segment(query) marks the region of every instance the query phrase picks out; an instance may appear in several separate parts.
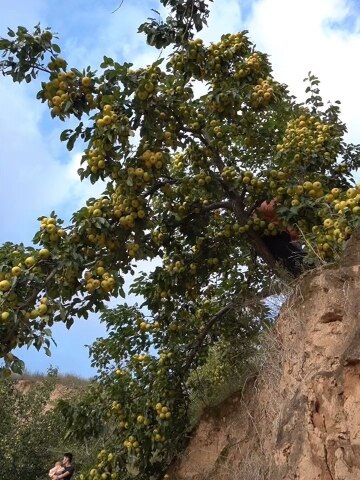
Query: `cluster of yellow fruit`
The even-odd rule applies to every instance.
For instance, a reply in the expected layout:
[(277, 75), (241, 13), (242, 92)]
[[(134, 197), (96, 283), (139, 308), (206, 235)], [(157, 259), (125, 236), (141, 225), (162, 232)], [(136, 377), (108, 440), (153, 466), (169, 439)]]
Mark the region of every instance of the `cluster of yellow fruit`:
[(202, 171), (202, 172), (199, 173), (194, 175), (192, 178), (193, 183), (200, 187), (203, 187), (209, 184), (212, 180), (211, 176), (207, 174), (208, 173)]
[(123, 419), (127, 416), (126, 415), (122, 408), (120, 403), (116, 401), (113, 401), (111, 407), (111, 412), (115, 414), (121, 418)]
[(208, 133), (208, 134), (213, 136), (217, 138), (221, 138), (224, 134), (222, 121), (221, 123), (220, 120), (212, 119), (209, 124)]
[[(221, 116), (227, 115), (230, 117), (236, 116), (236, 112), (240, 106), (240, 100), (238, 96), (233, 94), (233, 89), (228, 90), (228, 85), (224, 82), (218, 85), (213, 83), (213, 87), (215, 91), (222, 90), (220, 94), (215, 93), (209, 94), (206, 100), (208, 104), (210, 110), (215, 113), (219, 113), (224, 114)], [(216, 139), (220, 139), (224, 136), (224, 132), (219, 127), (214, 131), (216, 132), (215, 137)]]
[(102, 128), (110, 125), (115, 123), (118, 119), (118, 115), (114, 112), (111, 105), (107, 104), (103, 106), (102, 112), (102, 116), (96, 120), (96, 123), (97, 127)]
[(102, 290), (104, 293), (108, 293), (115, 289), (116, 282), (114, 278), (110, 273), (105, 271), (101, 261), (97, 263), (96, 268), (92, 271), (85, 271), (84, 278), (86, 283), (85, 288), (87, 292), (92, 293), (98, 290)]
[(160, 325), (158, 321), (156, 321), (152, 324), (146, 322), (141, 320), (138, 321), (138, 325), (141, 332), (157, 331), (160, 329)]
[(231, 181), (238, 177), (239, 175), (234, 166), (225, 166), (221, 173), (221, 177), (222, 179), (227, 181)]
[(319, 181), (312, 182), (310, 181), (306, 181), (301, 185), (297, 185), (293, 187), (286, 188), (286, 193), (292, 198), (291, 203), (292, 206), (297, 206), (301, 204), (302, 198), (310, 197), (311, 198), (320, 198), (324, 196), (324, 193), (322, 183)]
[(177, 213), (180, 217), (184, 217), (189, 211), (189, 203), (188, 201), (184, 201), (184, 202), (173, 205), (173, 212)]
[(234, 66), (235, 70), (233, 76), (234, 80), (240, 81), (244, 78), (252, 73), (259, 73), (262, 68), (263, 68), (265, 64), (264, 60), (259, 53), (255, 52), (246, 58), (244, 62), (235, 64)]
[(165, 130), (163, 134), (162, 139), (166, 147), (173, 147), (175, 148), (177, 144), (177, 138), (175, 134), (168, 130)]
[(185, 156), (179, 153), (175, 153), (171, 158), (171, 168), (173, 169), (174, 173), (179, 173), (183, 171), (185, 163), (184, 164)]
[[(274, 199), (279, 202), (282, 202), (285, 193), (288, 193), (290, 196), (295, 194), (298, 191), (292, 187), (287, 187), (288, 183), (287, 182), (289, 175), (287, 171), (277, 170), (272, 170), (265, 173), (268, 178), (267, 184), (271, 191), (271, 193)], [(263, 182), (260, 182), (261, 187)]]
[(323, 258), (334, 256), (337, 250), (337, 244), (342, 244), (351, 234), (352, 228), (346, 225), (346, 222), (337, 221), (333, 222), (330, 218), (325, 220), (331, 220), (333, 223), (333, 228), (326, 226), (325, 228), (317, 227), (318, 226), (313, 227), (312, 232), (314, 235), (314, 241), (316, 254), (320, 257)]
[(106, 160), (105, 153), (99, 148), (93, 148), (88, 151), (85, 156), (87, 162), (90, 169), (92, 173), (97, 173), (98, 169), (102, 170), (105, 168), (106, 164)]
[(137, 256), (137, 252), (139, 251), (140, 245), (137, 243), (133, 242), (129, 242), (128, 244), (127, 242), (126, 248), (128, 255), (133, 258)]
[(158, 230), (154, 230), (153, 232), (152, 230), (151, 236), (152, 240), (158, 245), (161, 245), (165, 237), (164, 233)]
[(155, 411), (156, 409), (158, 419), (161, 420), (166, 420), (170, 418), (171, 418), (171, 412), (167, 406), (160, 404), (162, 403), (157, 403), (155, 406)]
[(182, 52), (175, 53), (171, 58), (169, 62), (175, 72), (177, 71), (181, 72), (184, 71), (185, 65), (187, 66), (196, 65), (200, 66), (204, 64), (204, 60), (205, 50), (203, 46), (203, 41), (200, 39), (196, 39), (189, 42), (186, 50)]
[[(122, 430), (130, 428), (129, 427), (129, 425), (127, 421), (121, 420), (118, 425), (120, 426), (118, 427)], [(121, 413), (120, 415), (122, 415)]]
[(87, 209), (89, 214), (93, 217), (106, 217), (107, 215), (107, 208), (110, 204), (110, 200), (106, 197), (103, 197), (93, 202), (88, 202), (88, 204)]
[[(120, 478), (118, 473), (114, 472), (110, 474), (111, 473), (105, 472), (101, 473), (101, 469), (99, 473), (96, 469), (92, 469), (89, 474), (89, 478), (92, 480), (117, 480)], [(88, 477), (86, 477), (82, 474), (80, 474), (80, 480), (84, 480)]]
[(133, 450), (137, 453), (140, 453), (140, 445), (135, 436), (130, 435), (123, 443), (123, 445), (129, 452), (129, 450)]
[(338, 188), (333, 188), (329, 193), (324, 196), (324, 201), (327, 202), (329, 208), (325, 210), (332, 215), (324, 218), (322, 226), (314, 226), (311, 231), (315, 236), (315, 241), (318, 251), (320, 257), (327, 257), (333, 255), (337, 244), (341, 244), (350, 237), (353, 230), (351, 220), (360, 214), (360, 184), (356, 184), (356, 188), (350, 188), (344, 191)]
[(115, 375), (119, 377), (121, 377), (125, 376), (127, 372), (126, 371), (126, 370), (119, 368), (118, 367), (115, 371)]
[[(74, 71), (64, 72), (66, 71), (59, 71), (61, 72), (51, 74), (49, 82), (43, 84), (43, 97), (47, 100), (53, 116), (69, 116), (71, 112), (71, 106), (75, 100), (83, 96), (86, 99), (87, 105), (90, 109), (95, 108), (96, 104), (95, 100), (91, 92), (91, 86), (92, 82), (91, 78), (86, 76), (82, 77), (79, 86), (79, 80)], [(56, 62), (56, 68), (53, 70), (64, 69), (66, 65), (63, 64), (61, 59), (57, 59), (53, 62), (50, 62), (49, 67), (50, 69), (50, 64)]]
[[(99, 472), (95, 469), (91, 469), (89, 474), (89, 478), (92, 480), (107, 480), (111, 479), (112, 480), (116, 480), (120, 478), (118, 474), (119, 473), (114, 472), (110, 474), (110, 473), (105, 472), (101, 473), (101, 469)], [(88, 477), (85, 477), (82, 473), (79, 478), (81, 479), (79, 480), (84, 480)]]
[(17, 306), (18, 298), (15, 292), (11, 291), (13, 283), (13, 278), (18, 276), (22, 273), (22, 269), (18, 266), (14, 266), (10, 272), (0, 272), (0, 297), (1, 305), (2, 309), (0, 317), (0, 321), (4, 322), (8, 320), (11, 315), (11, 309)]
[(130, 166), (127, 170), (128, 179), (129, 178), (131, 178), (132, 183), (136, 185), (136, 186), (140, 188), (143, 187), (144, 183), (149, 182), (153, 177), (152, 173), (146, 171), (140, 166), (135, 168)]
[(162, 436), (158, 429), (154, 429), (151, 436), (152, 440), (158, 443), (162, 443), (165, 442), (166, 438), (163, 434)]
[[(232, 238), (249, 231), (252, 226), (254, 230), (258, 230), (260, 228), (256, 228), (256, 226), (253, 219), (250, 219), (245, 225), (241, 225), (237, 222), (230, 224), (228, 223), (223, 226), (222, 230), (219, 230), (216, 234), (217, 237), (222, 238)], [(207, 259), (207, 265), (216, 267), (218, 263), (218, 259), (215, 257), (211, 257)]]
[(37, 317), (41, 317), (45, 316), (48, 312), (49, 308), (48, 303), (48, 298), (44, 297), (40, 299), (40, 303), (30, 312), (25, 313), (25, 318), (28, 319), (36, 319)]
[(155, 85), (152, 81), (146, 81), (148, 82), (143, 82), (139, 87), (136, 92), (136, 97), (143, 101), (147, 99), (154, 91), (156, 87), (156, 83)]
[(256, 72), (260, 70), (263, 64), (263, 60), (260, 54), (256, 52), (255, 52), (247, 58), (245, 63), (248, 69), (250, 69), (250, 71), (252, 71)]
[(52, 107), (52, 112), (54, 116), (60, 115), (63, 111), (63, 108), (67, 101), (69, 101), (70, 96), (70, 92), (77, 90), (77, 86), (75, 83), (76, 76), (74, 72), (71, 71), (66, 73), (64, 72), (59, 72), (56, 76), (52, 75), (53, 78), (45, 84), (44, 89), (44, 96), (48, 101), (49, 106)]
[[(251, 73), (257, 73), (264, 65), (264, 60), (258, 52), (250, 53), (250, 43), (244, 34), (240, 33), (235, 34), (224, 35), (220, 42), (211, 44), (208, 48), (204, 47), (201, 39), (197, 39), (190, 41), (184, 50), (173, 55), (170, 61), (170, 65), (174, 72), (190, 71), (195, 79), (200, 80), (214, 80), (214, 76), (217, 72), (223, 77), (224, 71), (231, 72), (231, 79), (240, 80)], [(215, 112), (219, 108), (214, 103), (213, 109)], [(226, 100), (224, 95), (222, 100)], [(223, 92), (227, 89), (222, 89)]]
[(340, 215), (350, 210), (353, 214), (358, 215), (360, 212), (360, 183), (358, 183), (355, 188), (349, 188), (346, 192), (342, 192), (340, 189), (336, 188), (332, 189), (330, 193), (324, 197), (325, 201), (333, 203), (332, 204), (335, 212)]
[[(3, 272), (0, 272), (0, 292), (6, 292), (10, 290), (12, 285), (11, 279), (11, 275), (7, 274)], [(13, 267), (16, 268), (21, 268), (19, 267)], [(17, 276), (19, 275), (15, 275), (13, 276)]]
[(136, 422), (140, 425), (147, 426), (151, 423), (150, 422), (147, 418), (142, 415), (138, 415), (136, 419)]
[(143, 101), (147, 100), (150, 96), (157, 92), (156, 91), (157, 84), (162, 75), (161, 69), (158, 67), (151, 67), (146, 70), (140, 70), (136, 72), (143, 75), (143, 77), (139, 83), (139, 85), (135, 93), (136, 97), (140, 100)]
[(232, 183), (234, 186), (239, 187), (246, 185), (250, 189), (256, 189), (256, 191), (262, 190), (264, 187), (264, 182), (261, 178), (257, 178), (251, 171), (246, 171), (238, 172), (234, 166), (225, 166), (221, 173), (221, 177), (222, 179)]
[(221, 62), (227, 62), (225, 63), (237, 61), (242, 57), (245, 52), (248, 43), (245, 36), (241, 33), (234, 34), (228, 35), (223, 36), (221, 41), (210, 45), (208, 48), (208, 56), (207, 60), (209, 73), (212, 78), (211, 70), (217, 72), (221, 71)]
[(87, 237), (89, 241), (93, 243), (96, 247), (102, 248), (106, 247), (108, 249), (112, 251), (117, 248), (117, 243), (114, 241), (106, 237), (107, 236), (103, 233), (96, 233), (89, 229)]
[(181, 260), (177, 260), (176, 262), (170, 263), (166, 261), (165, 262), (164, 261), (165, 271), (172, 273), (181, 273), (185, 271), (186, 269), (184, 262)]
[(251, 101), (250, 103), (253, 108), (256, 108), (268, 105), (272, 99), (274, 90), (271, 81), (270, 77), (265, 80), (259, 80), (258, 84), (254, 87), (251, 96)]
[[(0, 292), (7, 293), (12, 287), (14, 278), (18, 277), (24, 273), (23, 265), (21, 262), (5, 271), (0, 272)], [(49, 249), (44, 248), (37, 251), (36, 254), (26, 257), (23, 263), (27, 269), (24, 270), (30, 269), (35, 266), (38, 260), (47, 259), (50, 255)], [(7, 295), (7, 300), (11, 300), (11, 296)], [(17, 251), (13, 251), (14, 254), (18, 253)]]
[(67, 62), (63, 59), (59, 57), (57, 57), (50, 61), (47, 66), (48, 66), (49, 70), (54, 71), (60, 70), (61, 69), (65, 69), (67, 65)]
[(299, 116), (299, 117), (288, 122), (284, 136), (283, 143), (277, 145), (277, 151), (280, 153), (287, 153), (291, 152), (294, 156), (292, 161), (295, 163), (303, 163), (306, 157), (314, 153), (323, 155), (333, 153), (331, 148), (327, 148), (326, 143), (331, 139), (333, 144), (337, 138), (332, 130), (331, 125), (321, 122), (319, 118), (308, 114), (304, 114)]
[[(159, 362), (158, 360), (159, 365), (163, 365), (168, 363), (171, 358), (173, 357), (173, 353), (171, 352), (161, 352), (159, 356)], [(179, 331), (179, 326), (176, 322), (172, 322), (171, 327), (171, 329), (169, 326), (169, 330), (175, 331)]]
[(119, 224), (123, 226), (128, 229), (133, 228), (137, 219), (143, 219), (145, 216), (145, 203), (143, 199), (139, 196), (134, 195), (130, 197), (126, 196), (122, 194), (122, 189), (119, 185), (115, 190), (116, 191), (112, 194), (111, 201), (113, 206), (113, 210), (115, 217), (119, 219)]
[(150, 357), (146, 354), (134, 354), (132, 358), (137, 363), (147, 363), (150, 359)]
[(89, 477), (85, 477), (82, 473), (80, 476), (80, 480), (86, 480), (84, 479), (89, 478), (92, 480), (115, 480), (119, 479), (119, 474), (116, 472), (114, 472), (114, 461), (116, 460), (116, 456), (111, 452), (109, 452), (105, 449), (103, 449), (98, 453), (97, 458), (99, 462), (96, 468), (91, 469), (89, 473)]
[(52, 242), (56, 242), (59, 238), (63, 238), (66, 234), (65, 230), (58, 225), (57, 226), (57, 222), (56, 218), (50, 217), (49, 218), (45, 217), (41, 219), (40, 227), (43, 232), (42, 236), (42, 240), (45, 241), (48, 239)]
[(154, 168), (159, 169), (161, 169), (163, 165), (163, 153), (160, 151), (155, 152), (147, 149), (140, 157), (140, 158), (144, 163), (145, 167), (148, 169)]
[(212, 372), (212, 380), (214, 384), (220, 385), (224, 384), (225, 380), (224, 369), (224, 365), (216, 365)]

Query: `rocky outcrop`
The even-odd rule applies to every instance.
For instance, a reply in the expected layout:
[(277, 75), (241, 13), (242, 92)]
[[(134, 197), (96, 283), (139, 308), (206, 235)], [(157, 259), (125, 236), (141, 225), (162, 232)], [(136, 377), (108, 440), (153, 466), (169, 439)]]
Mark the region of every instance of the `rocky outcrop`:
[[(59, 399), (67, 399), (74, 395), (74, 388), (75, 387), (71, 388), (60, 383), (57, 383), (54, 387), (49, 396), (48, 402), (45, 407), (45, 411), (53, 410), (56, 403)], [(32, 388), (37, 388), (35, 387), (43, 382), (40, 380), (33, 380), (21, 379), (16, 382), (16, 389), (21, 393), (26, 395)]]
[(283, 308), (274, 332), (268, 336), (261, 370), (257, 378), (250, 381), (246, 389), (203, 417), (185, 453), (171, 472), (173, 478), (179, 480), (227, 479), (252, 480), (360, 480), (360, 233), (353, 235), (339, 264), (307, 273), (298, 281), (294, 293)]

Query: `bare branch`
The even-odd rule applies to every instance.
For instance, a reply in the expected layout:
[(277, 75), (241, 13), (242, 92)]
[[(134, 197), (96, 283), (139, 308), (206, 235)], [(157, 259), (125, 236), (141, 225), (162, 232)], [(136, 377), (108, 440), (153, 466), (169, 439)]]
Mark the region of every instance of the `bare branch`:
[(122, 6), (124, 2), (124, 0), (121, 0), (120, 4), (118, 6), (115, 10), (111, 12), (112, 14), (117, 12)]

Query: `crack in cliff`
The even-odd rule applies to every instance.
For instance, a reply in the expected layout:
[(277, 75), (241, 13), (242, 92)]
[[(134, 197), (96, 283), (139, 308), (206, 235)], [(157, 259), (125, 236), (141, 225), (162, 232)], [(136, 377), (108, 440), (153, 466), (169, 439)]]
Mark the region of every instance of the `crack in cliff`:
[[(329, 456), (327, 447), (326, 442), (326, 437), (325, 435), (323, 444), (324, 450), (324, 456), (326, 467), (330, 476), (331, 480), (335, 480), (335, 478), (332, 473), (329, 463)], [(327, 431), (325, 417), (326, 416), (322, 415), (324, 432), (326, 435)]]

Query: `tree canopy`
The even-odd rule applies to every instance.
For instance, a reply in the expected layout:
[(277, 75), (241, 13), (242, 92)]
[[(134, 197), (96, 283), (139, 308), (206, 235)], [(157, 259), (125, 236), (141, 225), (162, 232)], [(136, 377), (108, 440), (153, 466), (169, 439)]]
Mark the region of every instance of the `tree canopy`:
[[(207, 45), (194, 35), (206, 22), (209, 7), (205, 1), (161, 1), (171, 12), (165, 23), (151, 20), (140, 26), (150, 44), (158, 48), (171, 45), (170, 55), (140, 69), (105, 56), (97, 71), (89, 67), (82, 70), (67, 64), (51, 31), (38, 26), (31, 32), (23, 27), (8, 31), (8, 37), (0, 39), (1, 71), (17, 82), (39, 81), (38, 99), (47, 105), (54, 120), (79, 119), (75, 129), (65, 128), (60, 137), (70, 151), (79, 138), (86, 143), (79, 175), (82, 181), (105, 182), (101, 198), (90, 198), (66, 226), (54, 211), (39, 219), (39, 230), (34, 237), (34, 246), (4, 244), (0, 250), (0, 354), (4, 360), (3, 374), (22, 370), (23, 364), (12, 352), (15, 347), (26, 345), (49, 349), (53, 322), (65, 322), (69, 328), (77, 317), (87, 318), (90, 312), (101, 312), (110, 332), (107, 338), (96, 341), (91, 350), (94, 365), (99, 369), (98, 382), (90, 389), (88, 398), (67, 412), (75, 436), (101, 427), (101, 418), (113, 423), (119, 441), (101, 453), (98, 466), (90, 471), (89, 478), (160, 478), (175, 449), (182, 443), (187, 423), (188, 380), (190, 372), (205, 362), (209, 349), (218, 344), (250, 342), (270, 316), (263, 301), (277, 280), (291, 280), (294, 271), (275, 247), (280, 240), (291, 246), (296, 236), (297, 261), (303, 270), (336, 259), (345, 241), (360, 224), (360, 186), (354, 183), (353, 173), (359, 166), (359, 146), (344, 142), (345, 126), (340, 120), (339, 104), (324, 104), (319, 92), (319, 80), (310, 73), (307, 79), (308, 100), (301, 104), (275, 79), (267, 55), (255, 49), (246, 32), (222, 35), (218, 42)], [(113, 310), (106, 310), (106, 302), (113, 297), (124, 296), (124, 274), (136, 273), (129, 291), (141, 297), (142, 306), (128, 306), (125, 302)], [(137, 260), (157, 260), (150, 274), (136, 271)]]

